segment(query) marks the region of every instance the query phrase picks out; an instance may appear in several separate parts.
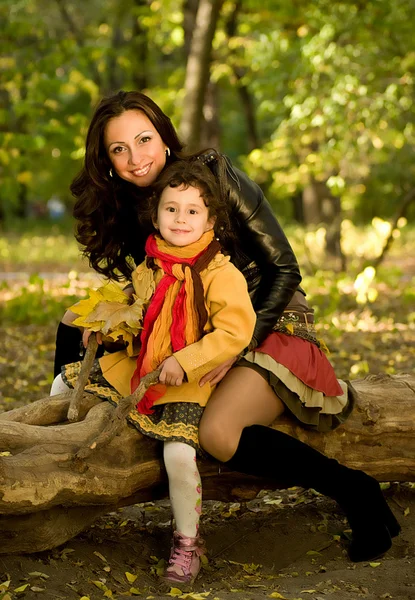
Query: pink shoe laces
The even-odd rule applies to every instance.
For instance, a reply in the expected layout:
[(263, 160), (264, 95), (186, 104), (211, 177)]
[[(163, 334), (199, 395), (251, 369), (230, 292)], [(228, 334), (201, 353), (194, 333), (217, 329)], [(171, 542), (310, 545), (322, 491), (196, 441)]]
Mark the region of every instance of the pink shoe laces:
[(179, 547), (175, 547), (171, 556), (169, 560), (169, 566), (173, 567), (178, 565), (182, 570), (184, 575), (190, 574), (190, 566), (192, 558), (193, 551), (187, 551)]

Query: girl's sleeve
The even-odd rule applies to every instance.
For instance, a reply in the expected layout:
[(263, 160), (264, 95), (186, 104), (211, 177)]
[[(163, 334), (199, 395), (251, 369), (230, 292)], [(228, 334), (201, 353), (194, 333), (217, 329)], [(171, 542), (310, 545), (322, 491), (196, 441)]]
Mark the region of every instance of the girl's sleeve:
[(248, 292), (245, 278), (230, 262), (224, 268), (219, 268), (206, 289), (206, 301), (213, 330), (198, 341), (173, 354), (187, 375), (188, 382), (199, 381), (202, 376), (231, 358), (233, 358), (242, 352), (248, 345), (252, 338), (256, 320), (256, 316)]

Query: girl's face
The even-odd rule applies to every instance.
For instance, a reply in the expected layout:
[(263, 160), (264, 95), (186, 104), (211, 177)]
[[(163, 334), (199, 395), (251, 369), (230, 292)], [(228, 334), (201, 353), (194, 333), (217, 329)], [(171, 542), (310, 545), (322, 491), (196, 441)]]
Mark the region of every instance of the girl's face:
[(199, 240), (205, 232), (214, 228), (215, 217), (209, 217), (209, 211), (202, 198), (198, 189), (190, 186), (187, 189), (181, 186), (176, 188), (168, 187), (163, 190), (158, 206), (157, 219), (154, 225), (159, 230), (161, 235), (169, 245), (183, 247), (195, 242)]
[(166, 164), (166, 146), (154, 125), (141, 110), (129, 110), (116, 117), (110, 119), (106, 126), (104, 134), (104, 144), (115, 171), (119, 177), (139, 187), (146, 187), (152, 185)]

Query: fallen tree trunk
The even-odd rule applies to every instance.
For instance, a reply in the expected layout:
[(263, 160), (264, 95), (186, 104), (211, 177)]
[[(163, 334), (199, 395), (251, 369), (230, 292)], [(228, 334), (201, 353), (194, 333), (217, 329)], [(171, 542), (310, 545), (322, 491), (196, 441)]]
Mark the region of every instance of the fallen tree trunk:
[[(66, 420), (73, 396), (68, 393), (38, 401), (32, 404), (0, 415), (0, 534), (2, 541), (0, 553), (35, 552), (55, 547), (73, 537), (87, 527), (99, 516), (121, 506), (165, 497), (167, 493), (166, 477), (161, 459), (161, 445), (156, 441), (141, 435), (123, 419), (118, 425), (118, 430), (108, 435), (108, 423), (114, 419), (115, 409), (109, 404), (87, 393), (83, 394), (81, 407), (77, 407), (81, 421), (73, 423)], [(317, 449), (349, 466), (362, 469), (382, 481), (415, 481), (415, 375), (371, 376), (352, 382), (357, 394), (357, 405), (352, 415), (342, 427), (328, 434), (321, 434), (305, 430), (287, 418), (280, 419), (272, 426), (300, 439)], [(253, 498), (260, 489), (278, 487), (275, 483), (232, 472), (214, 461), (199, 461), (205, 499), (246, 500)], [(107, 443), (102, 443), (104, 431)]]

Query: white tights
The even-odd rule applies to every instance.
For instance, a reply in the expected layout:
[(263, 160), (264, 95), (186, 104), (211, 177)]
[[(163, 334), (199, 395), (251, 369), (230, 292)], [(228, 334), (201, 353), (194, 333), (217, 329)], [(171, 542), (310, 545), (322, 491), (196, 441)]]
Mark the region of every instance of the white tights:
[(55, 377), (51, 387), (50, 396), (52, 396), (60, 394), (71, 390), (64, 382), (61, 375), (60, 374)]
[(173, 515), (175, 520), (176, 530), (185, 535), (190, 537), (194, 537), (198, 534), (200, 517), (202, 505), (202, 489), (201, 480), (196, 461), (196, 450), (191, 446), (182, 442), (172, 441), (164, 442), (164, 461), (169, 480), (169, 492)]

